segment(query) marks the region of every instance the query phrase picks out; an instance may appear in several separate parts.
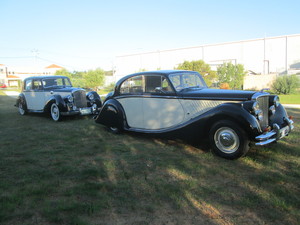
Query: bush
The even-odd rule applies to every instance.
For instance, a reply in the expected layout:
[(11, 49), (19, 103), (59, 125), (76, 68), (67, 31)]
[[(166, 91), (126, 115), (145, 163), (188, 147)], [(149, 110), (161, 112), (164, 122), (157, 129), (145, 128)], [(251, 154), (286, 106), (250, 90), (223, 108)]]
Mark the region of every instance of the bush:
[(272, 89), (278, 94), (285, 94), (283, 95), (294, 93), (299, 86), (300, 82), (298, 77), (295, 75), (285, 75), (283, 76), (277, 77), (277, 78), (272, 85)]

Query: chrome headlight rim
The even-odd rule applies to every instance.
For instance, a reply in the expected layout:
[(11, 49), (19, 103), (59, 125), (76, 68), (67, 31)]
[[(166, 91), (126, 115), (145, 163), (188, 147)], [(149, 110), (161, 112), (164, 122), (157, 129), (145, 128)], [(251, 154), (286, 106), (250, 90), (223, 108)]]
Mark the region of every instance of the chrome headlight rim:
[(258, 110), (257, 115), (256, 113), (257, 118), (259, 121), (263, 121), (263, 111), (262, 110)]
[(273, 100), (273, 104), (277, 107), (279, 106), (280, 102), (280, 100), (278, 96), (275, 96)]
[(69, 95), (67, 98), (67, 99), (69, 103), (73, 103), (74, 98), (72, 97), (74, 96)]
[(94, 99), (94, 95), (91, 93), (88, 94), (88, 99), (91, 101), (95, 100)]
[(274, 115), (276, 111), (275, 105), (273, 105), (269, 107), (269, 111), (271, 115)]
[(252, 106), (252, 111), (255, 115), (259, 115), (258, 114), (260, 110), (259, 107), (259, 103), (256, 101), (255, 101)]

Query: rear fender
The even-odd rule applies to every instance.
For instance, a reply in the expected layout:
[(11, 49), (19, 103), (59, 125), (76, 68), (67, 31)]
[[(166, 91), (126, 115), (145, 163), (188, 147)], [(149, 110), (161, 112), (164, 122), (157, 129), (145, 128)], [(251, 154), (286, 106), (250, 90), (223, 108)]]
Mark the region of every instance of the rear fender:
[(25, 95), (22, 93), (21, 92), (17, 98), (15, 106), (18, 107), (18, 104), (21, 102), (23, 104), (24, 110), (27, 110), (27, 105)]
[(124, 129), (127, 125), (125, 115), (124, 110), (120, 103), (117, 101), (113, 99), (109, 99), (109, 100), (105, 102), (98, 116), (96, 117), (95, 122), (102, 124), (109, 127), (116, 127), (120, 129)]

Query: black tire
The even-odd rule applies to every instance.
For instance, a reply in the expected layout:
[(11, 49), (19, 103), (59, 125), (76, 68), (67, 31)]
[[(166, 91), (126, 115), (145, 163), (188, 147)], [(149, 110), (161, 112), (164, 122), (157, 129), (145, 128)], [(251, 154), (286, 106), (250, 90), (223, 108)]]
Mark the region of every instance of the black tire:
[(56, 122), (60, 121), (61, 119), (60, 111), (58, 105), (56, 103), (52, 103), (51, 107), (50, 108), (50, 114), (52, 119)]
[(18, 106), (19, 112), (21, 116), (22, 114), (22, 116), (27, 114), (27, 111), (25, 106), (24, 105), (21, 101), (19, 101)]
[(121, 133), (121, 129), (120, 129), (116, 127), (107, 127), (108, 131), (114, 134), (120, 134)]
[(211, 128), (209, 134), (209, 141), (212, 149), (215, 154), (221, 157), (228, 159), (236, 159), (243, 156), (247, 153), (249, 149), (249, 145), (250, 141), (246, 133), (239, 125), (232, 121), (228, 120), (222, 120), (215, 123)]

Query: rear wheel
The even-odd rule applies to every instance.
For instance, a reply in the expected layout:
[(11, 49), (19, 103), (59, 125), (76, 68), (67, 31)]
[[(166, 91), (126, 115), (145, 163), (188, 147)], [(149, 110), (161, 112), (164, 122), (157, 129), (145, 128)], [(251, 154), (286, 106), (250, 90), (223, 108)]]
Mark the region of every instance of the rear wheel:
[(60, 120), (61, 118), (60, 111), (58, 105), (55, 103), (54, 102), (51, 106), (50, 112), (52, 119), (56, 122)]
[(28, 112), (25, 110), (24, 104), (20, 101), (19, 100), (18, 107), (20, 115), (24, 115)]
[(121, 132), (121, 130), (119, 128), (115, 127), (107, 127), (107, 128), (111, 133), (116, 134), (120, 134)]
[(215, 123), (212, 127), (209, 133), (209, 139), (211, 147), (215, 154), (224, 158), (229, 159), (235, 159), (240, 157), (244, 155), (248, 152), (249, 148), (249, 144), (250, 142), (248, 137), (246, 133), (239, 125), (232, 121), (227, 120), (223, 120)]

